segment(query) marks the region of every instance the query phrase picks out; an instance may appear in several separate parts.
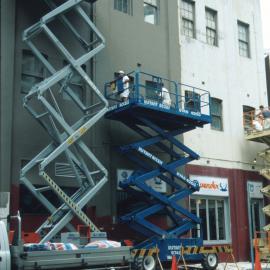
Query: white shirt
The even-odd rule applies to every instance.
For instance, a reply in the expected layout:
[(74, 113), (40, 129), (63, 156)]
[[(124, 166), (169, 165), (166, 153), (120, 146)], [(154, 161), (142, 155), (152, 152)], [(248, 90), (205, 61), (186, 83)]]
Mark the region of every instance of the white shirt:
[(164, 105), (171, 106), (171, 100), (170, 95), (168, 89), (167, 89), (164, 87), (162, 87), (162, 89), (160, 93), (159, 92), (159, 96), (162, 98), (162, 102)]
[(120, 94), (120, 97), (128, 97), (130, 93), (129, 86), (129, 78), (126, 74), (122, 79), (123, 87), (124, 91)]

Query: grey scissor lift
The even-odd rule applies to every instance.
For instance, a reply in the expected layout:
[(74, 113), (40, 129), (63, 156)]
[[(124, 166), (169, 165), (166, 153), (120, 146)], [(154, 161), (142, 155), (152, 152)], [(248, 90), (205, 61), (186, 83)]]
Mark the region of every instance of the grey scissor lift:
[[(85, 225), (90, 226), (91, 231), (100, 231), (82, 210), (82, 209), (107, 182), (107, 171), (91, 150), (82, 140), (82, 136), (100, 120), (107, 111), (108, 103), (102, 94), (85, 71), (82, 66), (105, 47), (105, 40), (83, 8), (84, 1), (93, 4), (95, 0), (72, 0), (57, 2), (50, 0), (43, 0), (50, 7), (51, 11), (41, 18), (39, 22), (25, 30), (23, 34), (23, 39), (31, 49), (33, 53), (43, 64), (49, 74), (47, 78), (34, 86), (24, 98), (24, 106), (47, 132), (52, 139), (51, 143), (47, 146), (22, 168), (20, 180), (41, 203), (47, 208), (52, 215), (35, 231), (41, 235), (41, 244), (50, 240), (65, 227), (70, 231), (76, 231), (70, 222), (76, 215)], [(53, 178), (51, 167), (58, 158), (64, 159), (72, 170), (75, 178), (69, 178), (75, 180), (76, 192), (69, 197)], [(45, 35), (65, 60), (66, 65), (61, 70), (56, 70), (35, 44), (35, 38), (41, 34)], [(52, 30), (51, 23), (56, 23), (60, 21), (79, 43), (84, 50), (84, 54), (75, 59)], [(91, 104), (84, 104), (78, 96), (71, 83), (73, 76), (80, 76), (84, 82), (91, 98)], [(76, 14), (87, 26), (91, 32), (92, 38), (91, 42), (87, 42), (68, 17), (69, 12)], [(62, 112), (60, 98), (64, 94), (71, 100), (69, 114), (73, 114), (72, 109), (80, 111), (81, 117), (71, 123), (69, 116)], [(62, 205), (58, 207), (53, 204), (46, 195), (50, 189), (61, 201)], [(46, 183), (44, 187), (34, 185), (37, 171)]]

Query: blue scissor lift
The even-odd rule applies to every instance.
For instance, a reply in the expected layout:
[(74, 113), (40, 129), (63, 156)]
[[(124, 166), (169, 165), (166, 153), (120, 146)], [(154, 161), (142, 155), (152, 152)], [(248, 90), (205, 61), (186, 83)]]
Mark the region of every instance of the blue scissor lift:
[[(138, 70), (128, 74), (130, 81), (130, 92), (129, 99), (123, 102), (119, 102), (119, 88), (121, 92), (121, 79), (105, 84), (105, 94), (109, 101), (111, 106), (106, 114), (106, 118), (122, 122), (141, 136), (141, 140), (120, 147), (120, 151), (129, 159), (138, 166), (138, 170), (134, 171), (130, 177), (120, 183), (120, 187), (133, 194), (137, 194), (140, 201), (146, 199), (147, 206), (122, 216), (120, 220), (126, 223), (134, 230), (144, 235), (146, 240), (137, 245), (136, 249), (159, 247), (159, 256), (162, 261), (170, 260), (174, 254), (179, 256), (181, 248), (189, 246), (196, 247), (201, 247), (203, 243), (202, 229), (199, 237), (193, 238), (189, 237), (191, 229), (200, 229), (202, 220), (181, 205), (181, 201), (185, 200), (193, 193), (199, 190), (199, 183), (183, 175), (180, 168), (189, 162), (198, 159), (199, 155), (186, 146), (180, 141), (178, 136), (184, 133), (195, 129), (211, 122), (210, 109), (210, 96), (209, 92), (150, 74)], [(165, 230), (148, 219), (158, 213), (166, 214), (168, 226)], [(149, 180), (155, 178), (166, 182), (168, 192), (164, 193), (158, 192), (149, 184)], [(162, 84), (169, 91), (171, 106), (166, 105), (162, 99)], [(185, 255), (185, 259), (199, 261), (203, 259), (202, 254)], [(168, 158), (164, 160), (157, 156), (157, 151), (168, 154)]]

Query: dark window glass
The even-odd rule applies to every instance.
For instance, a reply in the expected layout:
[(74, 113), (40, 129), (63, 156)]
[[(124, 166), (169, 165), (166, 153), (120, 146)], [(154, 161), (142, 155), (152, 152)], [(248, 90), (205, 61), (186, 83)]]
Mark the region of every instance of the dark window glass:
[(195, 38), (195, 14), (194, 16), (195, 10), (195, 5), (193, 1), (186, 0), (182, 0), (181, 5), (181, 9), (182, 27), (182, 32), (185, 36), (193, 38)]
[(211, 127), (212, 129), (222, 131), (223, 129), (222, 112), (222, 100), (215, 98), (211, 98), (211, 114), (212, 120)]

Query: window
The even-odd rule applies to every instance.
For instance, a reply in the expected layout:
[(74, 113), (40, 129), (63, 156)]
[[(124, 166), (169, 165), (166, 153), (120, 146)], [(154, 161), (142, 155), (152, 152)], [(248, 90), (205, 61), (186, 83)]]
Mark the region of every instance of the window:
[(193, 38), (195, 38), (195, 29), (194, 20), (195, 18), (194, 13), (195, 7), (194, 2), (187, 0), (182, 0), (181, 12), (182, 22), (182, 32), (185, 36)]
[(229, 237), (228, 204), (228, 199), (223, 197), (216, 197), (192, 196), (190, 199), (190, 209), (192, 213), (196, 215), (202, 219), (202, 231), (200, 231), (200, 226), (192, 230), (192, 237), (200, 237), (202, 233), (203, 241), (229, 241)]
[(133, 11), (132, 0), (114, 0), (114, 9), (130, 15), (132, 15)]
[(255, 118), (255, 108), (250, 106), (243, 105), (243, 121), (244, 131), (248, 132), (249, 131), (253, 130), (253, 121)]
[(211, 114), (212, 120), (211, 127), (212, 129), (222, 131), (223, 129), (222, 112), (222, 100), (215, 98), (211, 98)]
[(159, 4), (159, 0), (144, 0), (144, 21), (151, 24), (157, 24), (158, 22), (158, 18)]
[(45, 68), (41, 61), (37, 58), (36, 57), (32, 52), (27, 50), (23, 50), (22, 55), (22, 67), (21, 88), (21, 93), (25, 94), (29, 94), (28, 93), (34, 85), (44, 80), (45, 76), (46, 69)]
[(216, 46), (218, 45), (217, 28), (217, 12), (214, 10), (207, 8), (205, 9), (206, 23), (206, 41), (209, 45)]
[(250, 57), (249, 39), (249, 25), (238, 21), (238, 32), (239, 50), (239, 55), (245, 57)]

